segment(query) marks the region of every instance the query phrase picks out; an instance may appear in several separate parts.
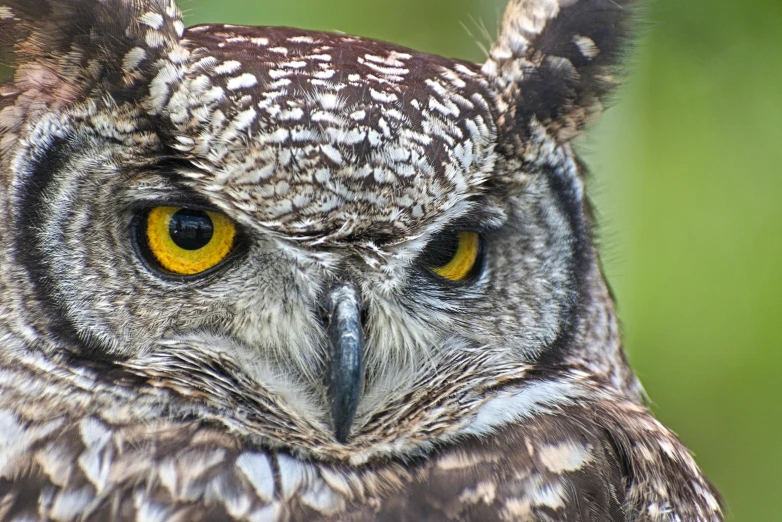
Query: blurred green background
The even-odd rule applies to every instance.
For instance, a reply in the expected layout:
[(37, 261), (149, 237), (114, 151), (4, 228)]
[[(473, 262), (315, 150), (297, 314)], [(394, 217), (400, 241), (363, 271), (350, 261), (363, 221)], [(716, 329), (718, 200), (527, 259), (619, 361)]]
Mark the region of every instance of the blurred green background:
[[(778, 0), (659, 0), (648, 4), (643, 35), (628, 62), (629, 79), (616, 97), (615, 105), (578, 145), (593, 170), (590, 191), (597, 206), (605, 270), (618, 298), (628, 354), (653, 401), (658, 417), (677, 432), (697, 455), (698, 462), (726, 497), (731, 520), (753, 522), (782, 521), (782, 509), (777, 507), (782, 491), (782, 230), (782, 2)], [(179, 0), (189, 24), (209, 22), (295, 26), (340, 31), (394, 41), (421, 50), (482, 62), (489, 37), (495, 33), (505, 0)]]
[[(602, 248), (607, 275), (617, 295), (630, 359), (654, 402), (655, 413), (688, 443), (702, 467), (726, 497), (731, 520), (755, 522), (782, 521), (782, 509), (778, 507), (782, 493), (782, 102), (782, 1), (737, 2), (733, 0), (659, 0), (648, 5), (643, 35), (629, 60), (629, 76), (613, 107), (579, 145), (593, 172), (590, 189), (598, 210)], [(244, 24), (289, 25), (351, 33), (394, 41), (416, 49), (483, 62), (488, 35), (495, 35), (505, 0), (221, 0), (192, 0), (181, 4), (190, 24), (217, 21)]]

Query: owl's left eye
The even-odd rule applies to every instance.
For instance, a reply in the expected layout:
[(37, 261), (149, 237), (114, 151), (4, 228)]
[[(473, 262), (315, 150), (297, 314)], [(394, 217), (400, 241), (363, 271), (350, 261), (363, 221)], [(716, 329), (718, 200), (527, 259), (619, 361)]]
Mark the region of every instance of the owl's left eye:
[(445, 231), (432, 240), (422, 255), (422, 261), (428, 268), (438, 275), (450, 281), (466, 281), (475, 277), (481, 264), (480, 260), (484, 249), (482, 239), (479, 233), (471, 231)]
[(148, 213), (143, 227), (149, 252), (163, 269), (175, 275), (195, 275), (215, 267), (229, 255), (234, 245), (236, 234), (236, 226), (229, 218), (220, 213), (179, 207), (153, 207)]

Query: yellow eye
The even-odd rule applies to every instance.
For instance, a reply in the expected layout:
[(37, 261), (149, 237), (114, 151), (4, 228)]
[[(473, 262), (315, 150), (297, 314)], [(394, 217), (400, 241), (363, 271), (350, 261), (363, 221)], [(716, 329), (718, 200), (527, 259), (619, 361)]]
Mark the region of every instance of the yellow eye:
[(162, 268), (178, 275), (192, 275), (200, 273), (215, 266), (227, 257), (233, 247), (236, 230), (234, 223), (227, 217), (219, 213), (176, 207), (155, 207), (148, 213), (146, 225), (146, 237), (150, 251)]
[(452, 281), (462, 281), (472, 276), (481, 253), (481, 241), (479, 233), (462, 231), (455, 233), (447, 233), (442, 235), (429, 246), (429, 255), (425, 258), (428, 262), (429, 267), (436, 273), (442, 277)]

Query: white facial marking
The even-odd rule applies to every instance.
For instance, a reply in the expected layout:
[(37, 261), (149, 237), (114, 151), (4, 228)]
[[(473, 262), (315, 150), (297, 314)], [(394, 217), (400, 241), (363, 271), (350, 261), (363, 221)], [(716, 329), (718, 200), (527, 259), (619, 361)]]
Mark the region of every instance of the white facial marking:
[(240, 455), (236, 461), (237, 466), (247, 478), (260, 499), (266, 502), (270, 502), (273, 500), (275, 491), (274, 480), (274, 474), (268, 457), (264, 453), (245, 452)]
[(308, 465), (297, 459), (283, 455), (278, 455), (278, 461), (280, 472), (280, 477), (283, 496), (286, 500), (290, 498), (306, 484), (309, 482), (311, 470)]
[(164, 20), (163, 16), (158, 13), (152, 12), (148, 12), (140, 17), (139, 22), (144, 25), (146, 25), (156, 30), (160, 30), (163, 26)]
[(585, 36), (577, 35), (573, 37), (573, 41), (577, 46), (582, 54), (587, 58), (592, 59), (599, 55), (600, 50), (593, 40)]
[(586, 396), (586, 392), (570, 383), (555, 381), (544, 381), (528, 385), (521, 389), (503, 393), (489, 400), (478, 409), (478, 413), (472, 423), (466, 428), (465, 432), (478, 434), (490, 432), (493, 428), (541, 413), (550, 412), (555, 407), (570, 404), (575, 399)]
[(236, 91), (236, 90), (248, 88), (256, 86), (258, 83), (257, 77), (249, 73), (245, 73), (237, 77), (230, 78), (227, 83), (226, 88), (230, 91)]
[(226, 75), (235, 73), (241, 69), (241, 63), (237, 61), (233, 60), (229, 60), (216, 67), (214, 70), (214, 75)]
[(122, 63), (122, 67), (125, 72), (132, 72), (138, 68), (145, 59), (146, 61), (147, 55), (145, 49), (139, 47), (135, 47), (128, 52), (123, 59)]

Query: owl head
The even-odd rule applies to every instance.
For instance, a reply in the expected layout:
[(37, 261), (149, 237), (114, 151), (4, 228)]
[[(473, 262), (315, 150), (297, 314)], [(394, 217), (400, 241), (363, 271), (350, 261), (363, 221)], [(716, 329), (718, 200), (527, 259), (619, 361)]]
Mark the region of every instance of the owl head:
[(600, 376), (624, 393), (637, 394), (637, 387), (622, 358), (611, 299), (601, 278), (581, 169), (570, 143), (601, 112), (603, 100), (616, 84), (616, 67), (630, 20), (625, 1), (510, 0), (497, 42), (483, 65), (447, 59), (364, 38), (286, 28), (209, 25), (187, 28), (171, 0), (0, 0), (0, 30), (13, 46), (18, 65), (13, 79), (0, 90), (0, 188), (4, 287), (19, 290), (3, 296), (5, 309), (26, 310), (9, 323), (45, 361), (68, 361), (72, 373), (93, 372), (108, 392), (95, 398), (95, 408), (113, 404), (129, 382), (145, 391), (129, 408), (140, 418), (193, 416), (225, 426), (238, 436), (324, 458), (362, 460), (473, 433), (481, 433), (566, 396), (550, 385), (524, 404), (503, 394), (515, 385), (567, 371)]

